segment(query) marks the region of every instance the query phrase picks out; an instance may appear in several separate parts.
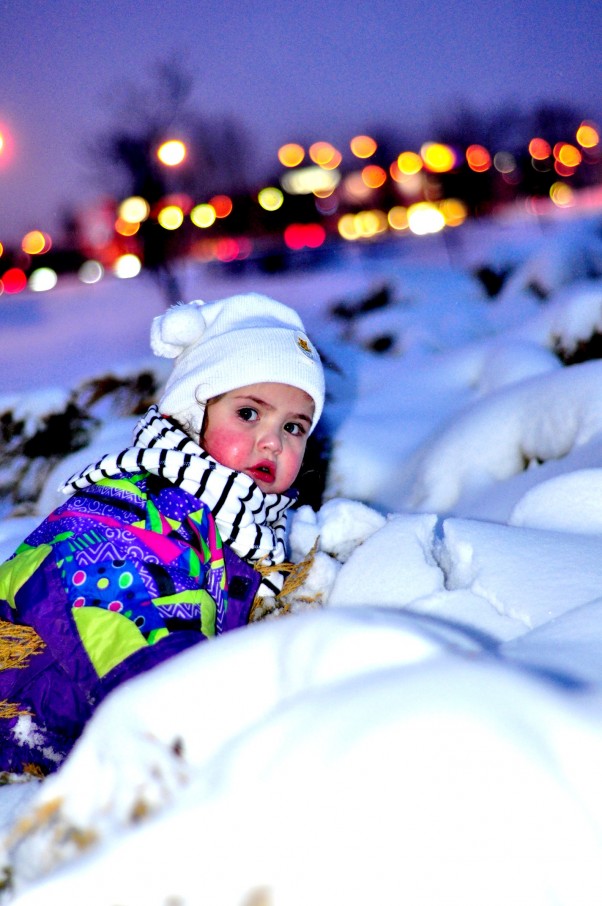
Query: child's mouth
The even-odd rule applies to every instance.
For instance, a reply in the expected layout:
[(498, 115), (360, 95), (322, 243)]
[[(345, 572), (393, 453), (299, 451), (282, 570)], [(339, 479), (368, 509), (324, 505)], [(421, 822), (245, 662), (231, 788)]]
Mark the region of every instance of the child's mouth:
[(249, 473), (254, 480), (257, 481), (268, 484), (272, 484), (275, 480), (275, 467), (273, 463), (269, 462), (261, 462), (250, 468)]

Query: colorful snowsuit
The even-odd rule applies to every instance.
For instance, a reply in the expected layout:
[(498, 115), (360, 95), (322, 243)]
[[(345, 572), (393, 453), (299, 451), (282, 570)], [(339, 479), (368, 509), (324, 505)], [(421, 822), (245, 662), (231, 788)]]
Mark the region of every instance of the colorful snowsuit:
[(143, 472), (106, 480), (76, 493), (42, 522), (0, 569), (0, 621), (0, 658), (9, 668), (0, 670), (0, 771), (55, 770), (71, 748), (99, 702), (117, 685), (209, 637), (245, 624), (261, 575), (222, 542), (210, 509), (193, 495), (160, 477)]

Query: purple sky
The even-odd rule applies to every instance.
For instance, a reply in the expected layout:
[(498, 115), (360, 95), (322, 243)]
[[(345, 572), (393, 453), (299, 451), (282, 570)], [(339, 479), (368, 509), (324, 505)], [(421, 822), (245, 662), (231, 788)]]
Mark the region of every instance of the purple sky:
[(275, 0), (135, 0), (32, 0), (28, 3), (0, 0), (0, 125), (10, 129), (14, 145), (13, 159), (0, 166), (0, 242), (10, 242), (30, 228), (54, 229), (62, 205), (96, 196), (83, 163), (82, 144), (108, 120), (107, 94), (119, 80), (144, 81), (153, 63), (179, 51), (195, 67), (197, 109), (211, 115), (232, 114), (244, 124), (253, 140), (259, 169), (271, 169), (278, 145), (287, 140), (324, 139), (340, 143), (380, 123), (412, 129), (422, 129), (441, 110), (463, 100), (484, 111), (510, 99), (525, 109), (538, 100), (566, 101), (582, 107), (585, 115), (596, 116), (602, 109), (600, 66), (602, 30), (602, 2), (590, 0), (569, 4), (555, 0), (458, 0), (442, 4), (417, 0), (304, 0), (298, 3)]

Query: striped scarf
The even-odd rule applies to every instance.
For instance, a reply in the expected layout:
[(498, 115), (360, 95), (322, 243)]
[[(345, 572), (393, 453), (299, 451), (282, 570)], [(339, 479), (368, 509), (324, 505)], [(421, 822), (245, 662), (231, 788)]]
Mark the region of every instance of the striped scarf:
[[(105, 479), (145, 471), (165, 479), (203, 501), (211, 510), (223, 542), (228, 544), (238, 556), (254, 565), (261, 561), (265, 567), (281, 563), (285, 560), (286, 511), (294, 501), (294, 494), (266, 494), (245, 474), (227, 468), (214, 459), (179, 428), (160, 415), (156, 406), (151, 406), (135, 428), (134, 445), (117, 454), (109, 454), (70, 478), (59, 489), (66, 494), (93, 485)], [(274, 571), (262, 579), (259, 595), (276, 595), (282, 587), (283, 577), (279, 571)]]

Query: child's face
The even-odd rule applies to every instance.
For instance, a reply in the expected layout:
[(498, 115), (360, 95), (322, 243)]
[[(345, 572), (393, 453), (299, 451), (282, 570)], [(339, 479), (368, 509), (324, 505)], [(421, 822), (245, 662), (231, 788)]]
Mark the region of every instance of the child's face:
[(310, 396), (300, 389), (285, 384), (262, 382), (234, 390), (208, 401), (201, 445), (211, 456), (223, 465), (244, 473), (254, 481), (264, 493), (280, 493), (290, 488), (299, 472), (314, 412), (314, 403)]

